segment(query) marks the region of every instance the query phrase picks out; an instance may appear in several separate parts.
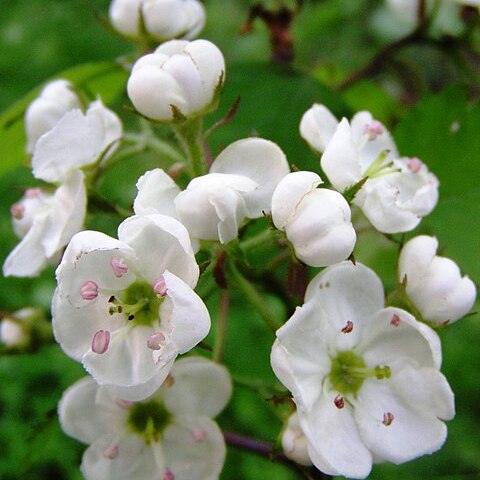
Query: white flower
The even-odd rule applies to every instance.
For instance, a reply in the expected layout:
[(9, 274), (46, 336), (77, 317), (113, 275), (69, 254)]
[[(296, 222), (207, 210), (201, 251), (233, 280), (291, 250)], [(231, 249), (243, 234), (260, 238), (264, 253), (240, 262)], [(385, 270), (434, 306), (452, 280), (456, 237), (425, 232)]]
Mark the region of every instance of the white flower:
[(78, 109), (73, 109), (64, 114), (54, 127), (42, 136), (36, 144), (32, 160), (33, 175), (37, 178), (53, 183), (65, 181), (65, 179), (72, 171), (87, 167), (91, 167), (105, 157), (111, 154), (122, 134), (122, 125), (115, 113), (104, 106), (100, 100), (91, 103), (85, 113)]
[(203, 29), (205, 22), (205, 9), (198, 0), (112, 0), (109, 11), (110, 20), (115, 29), (127, 37), (138, 38), (142, 35), (141, 27), (143, 21), (143, 27), (148, 37), (158, 41), (163, 41), (178, 38), (192, 39)]
[(42, 135), (52, 129), (66, 112), (75, 108), (81, 108), (81, 104), (80, 100), (74, 91), (73, 85), (66, 80), (60, 79), (48, 83), (42, 90), (38, 98), (31, 103), (28, 107), (25, 114), (25, 125), (27, 140), (27, 152), (32, 154), (36, 143)]
[[(311, 110), (318, 113), (307, 116), (310, 134), (305, 138), (312, 145), (326, 145), (321, 161), (321, 167), (336, 190), (343, 192), (356, 185), (363, 179), (368, 178), (353, 199), (353, 204), (358, 206), (376, 229), (385, 233), (394, 233), (410, 231), (418, 225), (423, 217), (430, 213), (438, 202), (438, 180), (418, 158), (400, 158), (394, 142), (386, 128), (367, 112), (359, 112), (352, 119), (351, 124), (344, 118), (333, 131), (334, 118), (324, 106), (315, 105)], [(312, 135), (315, 131), (313, 118), (317, 121), (316, 126), (317, 139)]]
[(459, 319), (469, 312), (475, 302), (476, 290), (474, 283), (466, 276), (462, 276), (459, 268), (456, 263), (447, 258), (437, 256), (438, 242), (436, 238), (423, 235), (414, 238), (403, 246), (399, 259), (399, 278), (400, 282), (406, 281), (406, 292), (409, 298), (421, 314), (424, 320), (437, 324), (451, 323)]
[(142, 115), (158, 121), (169, 122), (174, 121), (174, 110), (187, 117), (192, 117), (200, 115), (209, 111), (215, 102), (215, 95), (218, 89), (223, 83), (225, 75), (225, 64), (223, 56), (219, 49), (211, 42), (204, 40), (198, 40), (190, 42), (182, 40), (172, 40), (159, 46), (154, 53), (143, 56), (134, 65), (127, 86), (128, 95), (134, 106)]
[(320, 153), (323, 153), (328, 143), (331, 139), (338, 125), (338, 121), (328, 108), (320, 104), (314, 104), (310, 109), (306, 111), (302, 117), (300, 124), (300, 133), (303, 139), (310, 145), (312, 149), (316, 150)]
[(245, 218), (258, 218), (270, 211), (272, 195), (278, 183), (289, 171), (287, 160), (281, 149), (275, 143), (259, 138), (248, 138), (237, 141), (225, 148), (212, 164), (209, 174), (193, 179), (184, 191), (180, 191), (173, 181), (162, 171), (158, 169), (148, 172), (139, 181), (137, 185), (139, 192), (134, 204), (135, 212), (139, 214), (149, 213), (153, 211), (178, 218), (186, 226), (195, 244), (196, 240), (216, 240), (226, 244), (237, 237), (239, 227)]
[(322, 183), (321, 178), (314, 172), (297, 171), (289, 174), (280, 181), (272, 197), (272, 220), (277, 228), (286, 232), (286, 236), (293, 246), (297, 258), (309, 265), (317, 267), (331, 265), (349, 257), (353, 250), (356, 239), (356, 234), (351, 222), (351, 213), (349, 205), (340, 193), (324, 188), (318, 189), (317, 186)]
[(72, 173), (68, 179), (56, 190), (54, 194), (46, 193), (37, 188), (27, 190), (22, 200), (12, 205), (11, 210), (14, 231), (22, 240), (9, 255), (3, 265), (3, 276), (32, 277), (38, 275), (48, 264), (57, 262), (62, 250), (68, 243), (73, 235), (81, 230), (85, 219), (87, 198), (84, 183), (84, 176), (82, 172), (78, 171)]
[(308, 454), (308, 447), (307, 440), (300, 427), (297, 414), (293, 413), (288, 420), (287, 426), (282, 435), (282, 446), (285, 456), (296, 463), (307, 466), (313, 465)]
[(439, 371), (441, 360), (440, 341), (435, 332), (405, 311), (397, 308), (384, 308), (384, 294), (382, 284), (374, 272), (362, 265), (345, 262), (328, 268), (315, 277), (308, 286), (304, 303), (277, 333), (277, 339), (272, 350), (271, 362), (276, 375), (292, 393), (296, 404), (299, 424), (307, 440), (309, 457), (317, 468), (330, 475), (342, 475), (353, 478), (364, 478), (369, 474), (373, 462), (387, 461), (399, 464), (440, 449), (446, 438), (446, 427), (442, 420), (451, 419), (454, 415), (453, 394), (445, 378)]
[(210, 328), (210, 318), (204, 303), (192, 290), (198, 279), (199, 271), (193, 253), (187, 231), (176, 219), (160, 215), (131, 216), (118, 227), (119, 241), (99, 232), (85, 231), (73, 237), (57, 270), (58, 286), (54, 295), (52, 309), (54, 334), (64, 351), (75, 360), (81, 361), (99, 384), (115, 387), (123, 398), (138, 400), (152, 394), (167, 376), (177, 355), (187, 352), (206, 336)]
[(198, 357), (189, 357), (176, 362), (167, 381), (153, 396), (141, 402), (126, 401), (99, 386), (89, 377), (81, 379), (65, 392), (59, 405), (59, 417), (62, 428), (69, 435), (90, 445), (83, 456), (81, 470), (87, 480), (218, 480), (225, 458), (225, 445), (223, 436), (216, 423), (210, 420), (226, 406), (231, 394), (231, 381), (225, 368), (206, 359)]

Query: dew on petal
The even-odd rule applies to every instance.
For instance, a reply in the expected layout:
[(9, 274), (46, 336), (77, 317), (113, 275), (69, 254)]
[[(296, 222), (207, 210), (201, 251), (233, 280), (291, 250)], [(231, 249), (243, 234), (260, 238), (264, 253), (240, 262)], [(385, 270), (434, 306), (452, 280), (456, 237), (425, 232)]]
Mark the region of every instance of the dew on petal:
[(423, 162), (419, 159), (416, 157), (409, 159), (407, 165), (409, 169), (410, 169), (412, 173), (418, 173), (421, 169), (423, 165)]
[(103, 453), (105, 457), (112, 460), (113, 459), (117, 457), (119, 452), (119, 448), (117, 444), (113, 444), (104, 451)]
[(339, 409), (343, 409), (345, 405), (344, 397), (340, 394), (339, 394), (335, 397), (334, 402), (335, 406)]
[(98, 354), (102, 354), (106, 352), (108, 348), (110, 340), (110, 332), (107, 330), (98, 330), (95, 334), (92, 340), (92, 345), (91, 347), (93, 352)]
[(392, 423), (394, 419), (394, 415), (390, 412), (386, 412), (383, 416), (383, 421), (382, 423), (386, 426), (390, 426)]
[(84, 300), (92, 300), (98, 297), (98, 285), (93, 281), (90, 280), (86, 282), (81, 286), (80, 291), (81, 295)]
[(111, 265), (113, 270), (114, 275), (118, 278), (121, 278), (128, 270), (128, 265), (127, 265), (117, 258), (116, 257), (112, 257), (111, 261)]
[(164, 471), (162, 478), (162, 480), (175, 480), (175, 477), (172, 471), (168, 468)]
[(204, 442), (207, 436), (207, 434), (205, 430), (201, 429), (197, 429), (192, 432), (192, 436), (195, 442), (200, 443)]
[(353, 328), (353, 322), (351, 321), (347, 321), (346, 325), (341, 329), (342, 333), (346, 334), (352, 332)]
[(159, 297), (163, 297), (167, 295), (167, 289), (165, 280), (163, 276), (160, 276), (153, 285), (153, 290), (155, 294)]
[(13, 218), (17, 220), (21, 220), (24, 216), (25, 212), (25, 207), (22, 203), (18, 202), (13, 204), (10, 209), (10, 212)]
[(382, 123), (378, 121), (373, 121), (372, 123), (366, 124), (364, 128), (364, 132), (367, 136), (369, 141), (373, 141), (374, 140), (380, 135), (384, 132), (384, 127)]
[(147, 345), (150, 349), (154, 350), (158, 350), (162, 349), (160, 344), (165, 340), (165, 335), (160, 332), (156, 332), (154, 333), (148, 337), (147, 341)]
[(397, 314), (393, 314), (390, 321), (390, 324), (395, 327), (398, 327), (400, 323), (400, 318)]

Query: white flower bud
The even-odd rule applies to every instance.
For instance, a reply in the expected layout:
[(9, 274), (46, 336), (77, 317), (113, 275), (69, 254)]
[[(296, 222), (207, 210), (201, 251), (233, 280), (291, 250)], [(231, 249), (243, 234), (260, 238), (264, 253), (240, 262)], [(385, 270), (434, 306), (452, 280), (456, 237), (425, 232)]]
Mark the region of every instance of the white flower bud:
[(272, 219), (277, 228), (285, 231), (288, 239), (292, 244), (296, 255), (300, 260), (311, 266), (322, 266), (331, 265), (347, 258), (352, 253), (356, 239), (356, 234), (351, 222), (351, 212), (348, 204), (340, 193), (327, 189), (317, 189), (318, 184), (322, 183), (320, 177), (314, 172), (292, 172), (281, 180), (272, 197)]
[(320, 104), (314, 104), (310, 109), (306, 111), (302, 117), (300, 125), (300, 133), (303, 139), (315, 150), (321, 153), (325, 151), (326, 146), (333, 136), (338, 125), (338, 121), (328, 108)]
[(404, 245), (399, 260), (399, 280), (403, 282), (406, 276), (406, 293), (415, 306), (420, 312), (424, 320), (434, 323), (441, 324), (446, 322), (451, 323), (459, 319), (469, 312), (475, 302), (476, 290), (474, 283), (466, 276), (462, 277), (459, 268), (456, 263), (449, 259), (435, 255), (438, 247), (438, 242), (436, 238), (423, 235), (414, 238)]
[(30, 104), (25, 113), (25, 124), (27, 140), (27, 152), (31, 154), (38, 139), (45, 133), (51, 130), (65, 113), (70, 110), (76, 108), (81, 108), (81, 104), (80, 100), (74, 91), (71, 83), (63, 79), (59, 79), (47, 84), (41, 92), (39, 97)]
[(111, 23), (116, 30), (127, 37), (137, 38), (142, 35), (141, 27), (143, 21), (143, 27), (148, 37), (158, 41), (164, 41), (176, 38), (192, 39), (203, 29), (205, 22), (205, 11), (201, 3), (197, 0), (114, 0), (110, 6), (109, 14)]
[(225, 74), (225, 64), (223, 56), (219, 49), (212, 43), (205, 40), (198, 40), (191, 42), (180, 40), (172, 40), (161, 45), (154, 53), (143, 56), (134, 65), (128, 82), (127, 89), (130, 99), (138, 111), (145, 116), (158, 121), (169, 122), (174, 121), (174, 110), (187, 117), (193, 117), (207, 112), (214, 106), (217, 89), (223, 82)]
[(293, 413), (288, 420), (287, 427), (283, 433), (282, 438), (282, 446), (285, 456), (291, 460), (301, 465), (308, 466), (313, 465), (308, 454), (307, 440), (300, 427), (297, 414)]
[(18, 322), (5, 318), (0, 325), (0, 340), (6, 345), (10, 347), (17, 346), (24, 343), (26, 339), (25, 333), (21, 326)]

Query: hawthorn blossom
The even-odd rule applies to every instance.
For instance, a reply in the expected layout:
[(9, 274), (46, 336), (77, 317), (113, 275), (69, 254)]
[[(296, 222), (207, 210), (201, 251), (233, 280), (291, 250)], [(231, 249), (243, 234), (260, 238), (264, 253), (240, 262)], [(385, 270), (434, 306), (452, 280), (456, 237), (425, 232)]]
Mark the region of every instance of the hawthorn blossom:
[(58, 122), (65, 113), (76, 108), (81, 108), (81, 101), (75, 92), (72, 84), (68, 80), (60, 79), (48, 83), (42, 90), (40, 94), (28, 107), (25, 114), (25, 125), (27, 140), (27, 152), (32, 154), (36, 143), (41, 136), (51, 130)]
[(356, 239), (356, 234), (351, 221), (351, 213), (349, 205), (340, 193), (324, 188), (316, 188), (323, 182), (317, 174), (312, 172), (298, 171), (289, 174), (282, 179), (274, 192), (272, 199), (272, 220), (277, 228), (286, 232), (287, 239), (291, 242), (297, 258), (311, 266), (325, 266), (334, 264), (349, 257), (353, 250)]
[(406, 294), (425, 320), (434, 324), (442, 324), (451, 323), (461, 318), (469, 312), (475, 302), (476, 296), (475, 284), (468, 276), (462, 276), (459, 268), (456, 263), (445, 257), (437, 256), (438, 242), (435, 237), (421, 235), (410, 240), (403, 247), (399, 259), (399, 281), (404, 283)]
[(175, 219), (161, 215), (131, 216), (119, 226), (117, 240), (99, 232), (85, 231), (73, 237), (56, 272), (58, 285), (53, 298), (52, 311), (54, 335), (66, 354), (82, 363), (99, 384), (112, 387), (122, 398), (137, 400), (151, 395), (167, 377), (178, 354), (186, 353), (206, 336), (210, 328), (210, 317), (203, 302), (192, 289), (198, 281), (199, 272), (185, 227)]
[(113, 0), (110, 6), (109, 13), (110, 21), (116, 30), (127, 37), (138, 38), (145, 34), (149, 38), (159, 41), (164, 41), (179, 38), (192, 39), (204, 28), (206, 17), (203, 5), (197, 0)]
[(221, 366), (201, 357), (190, 357), (179, 360), (173, 367), (167, 381), (150, 397), (140, 402), (127, 401), (98, 386), (91, 377), (80, 379), (64, 393), (59, 405), (59, 416), (62, 429), (69, 435), (89, 445), (83, 456), (81, 470), (86, 480), (130, 480), (136, 478), (144, 480), (218, 480), (225, 458), (226, 449), (222, 433), (215, 422), (210, 420), (225, 407), (231, 395), (231, 383), (227, 370)]
[(213, 163), (208, 174), (193, 179), (184, 191), (180, 190), (173, 181), (162, 170), (158, 169), (146, 173), (137, 183), (138, 193), (134, 206), (136, 214), (142, 214), (155, 212), (176, 217), (185, 225), (195, 243), (199, 240), (216, 240), (225, 244), (237, 238), (238, 230), (245, 218), (258, 218), (270, 211), (273, 192), (280, 180), (288, 174), (289, 168), (285, 155), (275, 143), (259, 138), (247, 138), (235, 142), (223, 150)]
[(85, 113), (77, 108), (67, 111), (60, 119), (53, 128), (40, 137), (36, 144), (32, 159), (33, 176), (51, 183), (63, 182), (71, 172), (79, 169), (92, 167), (113, 153), (122, 135), (122, 124), (116, 114), (104, 106), (101, 101), (97, 100), (91, 103)]
[(216, 100), (216, 93), (223, 84), (225, 75), (225, 63), (222, 53), (213, 43), (205, 40), (197, 40), (190, 42), (183, 40), (172, 40), (159, 46), (155, 51), (140, 58), (133, 66), (127, 86), (128, 96), (137, 110), (143, 115), (154, 120), (165, 122), (172, 122), (179, 116), (192, 118), (206, 113), (214, 107)]
[(283, 451), (286, 457), (295, 462), (301, 465), (308, 466), (313, 465), (308, 454), (308, 447), (307, 440), (300, 427), (297, 414), (295, 411), (288, 419), (286, 428), (283, 432), (281, 442)]
[[(367, 112), (360, 112), (355, 115), (350, 124), (347, 119), (342, 119), (333, 131), (333, 115), (329, 114), (323, 106), (314, 105), (310, 111), (319, 113), (313, 114), (308, 112), (303, 116), (308, 119), (308, 130), (304, 127), (300, 132), (313, 148), (326, 145), (321, 160), (321, 166), (334, 188), (340, 192), (346, 192), (354, 187), (358, 189), (352, 203), (358, 206), (376, 229), (385, 233), (394, 233), (410, 231), (418, 225), (423, 217), (429, 214), (438, 203), (438, 180), (418, 158), (410, 158), (400, 157), (394, 142), (386, 128)], [(315, 130), (314, 121), (318, 121)]]
[(328, 268), (316, 276), (308, 286), (304, 303), (277, 333), (277, 339), (272, 350), (271, 361), (275, 374), (292, 393), (297, 409), (298, 421), (307, 441), (308, 455), (315, 466), (324, 473), (355, 478), (367, 478), (373, 463), (386, 461), (399, 464), (438, 450), (446, 440), (446, 427), (443, 421), (454, 417), (454, 396), (445, 378), (440, 372), (441, 356), (440, 341), (435, 332), (402, 309), (389, 307), (384, 309), (384, 291), (380, 280), (373, 271), (362, 265), (344, 262)]
[(28, 189), (22, 199), (11, 206), (13, 229), (21, 241), (8, 256), (3, 265), (3, 276), (30, 277), (37, 276), (46, 266), (57, 262), (63, 249), (68, 243), (73, 235), (82, 229), (86, 213), (86, 192), (84, 184), (84, 175), (80, 170), (72, 173), (68, 179), (56, 189), (55, 193), (48, 193), (39, 188)]

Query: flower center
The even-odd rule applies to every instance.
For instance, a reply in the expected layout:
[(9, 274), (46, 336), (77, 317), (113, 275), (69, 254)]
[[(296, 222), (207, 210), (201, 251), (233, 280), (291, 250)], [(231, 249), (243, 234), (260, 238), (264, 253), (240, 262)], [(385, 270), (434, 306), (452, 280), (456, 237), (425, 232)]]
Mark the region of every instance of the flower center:
[(154, 441), (158, 441), (159, 436), (171, 422), (171, 414), (166, 410), (162, 404), (155, 401), (151, 401), (143, 403), (136, 403), (130, 410), (128, 418), (128, 423), (133, 432), (144, 436), (147, 443)]
[(129, 320), (134, 321), (136, 325), (142, 325), (151, 326), (158, 318), (158, 311), (163, 299), (158, 297), (154, 291), (151, 285), (146, 282), (137, 280), (126, 289), (118, 295), (118, 298), (114, 296), (110, 297), (109, 302), (111, 306), (109, 310), (109, 314), (120, 313), (125, 314)]
[(371, 179), (380, 177), (388, 174), (400, 171), (396, 168), (393, 168), (393, 161), (387, 161), (390, 151), (386, 150), (381, 152), (378, 156), (370, 165), (364, 173), (363, 178), (367, 177)]
[(373, 368), (367, 368), (363, 358), (351, 351), (344, 351), (339, 353), (332, 361), (332, 366), (329, 376), (333, 389), (344, 395), (349, 394), (356, 394), (360, 389), (365, 379), (373, 376), (379, 380), (386, 378), (390, 378), (391, 372), (389, 366), (377, 366)]

